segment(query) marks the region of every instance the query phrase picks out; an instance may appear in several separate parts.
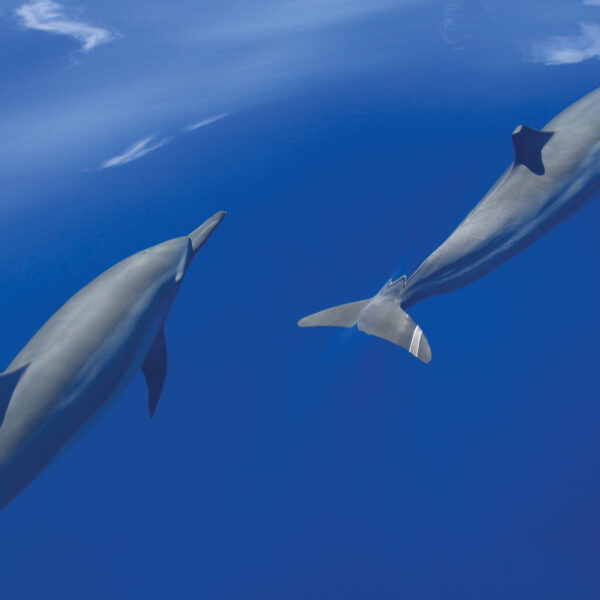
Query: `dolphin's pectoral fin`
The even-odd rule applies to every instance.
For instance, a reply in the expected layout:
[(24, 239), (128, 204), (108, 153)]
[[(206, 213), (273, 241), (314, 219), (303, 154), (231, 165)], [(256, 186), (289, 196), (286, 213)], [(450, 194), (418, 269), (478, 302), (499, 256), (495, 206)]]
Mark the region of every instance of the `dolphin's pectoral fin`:
[(21, 377), (30, 364), (28, 362), (27, 364), (11, 371), (0, 374), (0, 426), (1, 426), (14, 391)]
[(167, 354), (164, 330), (162, 327), (152, 347), (143, 364), (142, 369), (147, 383), (148, 391), (148, 403), (150, 418), (154, 415), (165, 381), (167, 370)]
[(554, 132), (543, 131), (531, 128), (524, 125), (519, 125), (512, 134), (512, 139), (515, 152), (515, 165), (521, 164), (525, 166), (536, 175), (545, 175), (545, 169), (542, 158), (542, 149), (548, 141), (554, 134)]

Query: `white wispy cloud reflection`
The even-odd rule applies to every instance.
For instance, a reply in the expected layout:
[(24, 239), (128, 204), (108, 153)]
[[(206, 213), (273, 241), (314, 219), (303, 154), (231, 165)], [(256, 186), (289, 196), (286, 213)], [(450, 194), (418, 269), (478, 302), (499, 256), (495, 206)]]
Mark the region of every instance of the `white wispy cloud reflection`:
[[(135, 142), (121, 154), (106, 160), (100, 164), (100, 169), (103, 169), (123, 165), (139, 159), (152, 152), (172, 142), (176, 138), (172, 137), (166, 137), (159, 139), (153, 134)], [(221, 113), (193, 123), (183, 128), (183, 132), (190, 132), (211, 124), (216, 122), (228, 116), (231, 113)]]
[[(118, 138), (129, 135), (134, 140), (140, 131), (171, 131), (207, 125), (195, 115), (220, 115), (266, 102), (276, 102), (279, 95), (288, 95), (308, 84), (330, 76), (358, 73), (401, 56), (407, 59), (422, 43), (422, 28), (429, 13), (422, 7), (438, 5), (442, 0), (232, 0), (181, 1), (177, 9), (157, 0), (147, 0), (143, 5), (115, 0), (83, 4), (83, 10), (95, 20), (83, 17), (75, 0), (20, 0), (15, 17), (24, 28), (68, 36), (79, 43), (85, 53), (120, 36), (123, 40), (105, 52), (97, 52), (84, 69), (65, 69), (64, 45), (33, 35), (13, 37), (23, 64), (13, 66), (8, 60), (3, 83), (4, 106), (11, 106), (0, 114), (0, 126), (4, 134), (0, 144), (0, 164), (19, 171), (29, 158), (39, 164), (99, 164)], [(419, 22), (402, 19), (408, 10), (417, 11)], [(156, 139), (145, 142), (149, 148), (160, 141)], [(110, 23), (110, 28), (96, 23)]]
[(149, 136), (134, 143), (121, 154), (107, 160), (103, 162), (100, 166), (101, 169), (124, 165), (135, 160), (137, 160), (171, 142), (173, 138), (165, 138), (155, 141), (157, 136)]
[(21, 6), (15, 10), (15, 14), (21, 25), (28, 29), (43, 31), (55, 34), (69, 36), (79, 41), (83, 52), (88, 52), (97, 46), (114, 40), (118, 35), (105, 28), (89, 24), (67, 14), (64, 7), (58, 3), (51, 0), (39, 0)]
[(550, 65), (576, 64), (586, 60), (600, 57), (600, 23), (589, 19), (594, 16), (600, 16), (595, 9), (585, 7), (600, 7), (600, 0), (582, 0), (562, 15), (558, 10), (555, 16), (562, 19), (563, 27), (570, 27), (571, 31), (567, 34), (552, 35), (538, 41), (533, 41), (529, 48), (530, 56), (534, 61)]
[(592, 58), (600, 57), (600, 25), (587, 23), (579, 23), (580, 32), (576, 35), (564, 36), (553, 36), (541, 42), (535, 43), (532, 48), (533, 56), (534, 60), (549, 65), (572, 64), (577, 63)]
[(211, 124), (216, 122), (230, 115), (230, 113), (223, 113), (221, 114), (215, 115), (193, 123), (185, 127), (183, 131), (186, 132), (190, 132)]

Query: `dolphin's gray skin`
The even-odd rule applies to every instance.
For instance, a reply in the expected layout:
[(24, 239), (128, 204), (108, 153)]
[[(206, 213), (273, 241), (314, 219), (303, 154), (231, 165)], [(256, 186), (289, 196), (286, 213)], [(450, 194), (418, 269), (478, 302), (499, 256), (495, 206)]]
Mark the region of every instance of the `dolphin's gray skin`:
[(422, 331), (403, 309), (430, 296), (451, 292), (483, 276), (524, 249), (555, 225), (565, 219), (600, 191), (600, 87), (564, 110), (540, 131), (524, 126), (518, 126), (512, 135), (515, 152), (514, 162), (447, 240), (432, 253), (408, 279), (404, 276), (394, 281), (389, 281), (376, 296), (370, 299), (338, 306), (308, 316), (299, 321), (300, 327), (321, 326), (351, 327), (357, 325), (360, 330), (398, 344), (426, 363), (432, 359), (430, 347)]
[(224, 217), (225, 212), (218, 212), (188, 236), (173, 239), (135, 254), (113, 266), (82, 289), (51, 317), (20, 352), (0, 377), (0, 509), (29, 484), (86, 423), (120, 394), (139, 369), (143, 370), (148, 386), (150, 416), (155, 412), (166, 374), (166, 351), (163, 327), (184, 275), (194, 256)]

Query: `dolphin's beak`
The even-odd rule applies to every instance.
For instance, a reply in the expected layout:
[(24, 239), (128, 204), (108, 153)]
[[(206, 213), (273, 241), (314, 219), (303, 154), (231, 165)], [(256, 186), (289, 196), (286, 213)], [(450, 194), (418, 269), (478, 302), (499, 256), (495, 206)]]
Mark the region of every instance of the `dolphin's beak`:
[(193, 254), (195, 255), (200, 248), (210, 236), (226, 215), (226, 211), (219, 211), (212, 216), (199, 227), (188, 235), (192, 245)]

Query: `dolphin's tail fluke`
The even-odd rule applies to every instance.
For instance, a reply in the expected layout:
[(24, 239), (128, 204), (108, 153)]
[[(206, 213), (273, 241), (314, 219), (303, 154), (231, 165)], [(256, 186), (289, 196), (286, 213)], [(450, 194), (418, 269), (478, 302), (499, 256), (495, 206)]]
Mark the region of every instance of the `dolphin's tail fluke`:
[(402, 308), (399, 300), (395, 294), (389, 293), (390, 285), (377, 295), (371, 299), (339, 305), (313, 314), (303, 318), (297, 323), (301, 327), (326, 326), (352, 327), (357, 324), (358, 329), (368, 334), (382, 338), (404, 348), (425, 363), (430, 363), (432, 356), (430, 346), (422, 330)]
[(359, 318), (362, 312), (370, 303), (371, 299), (359, 301), (340, 305), (314, 313), (301, 319), (297, 324), (301, 327), (328, 326), (333, 326), (350, 328), (357, 324)]

